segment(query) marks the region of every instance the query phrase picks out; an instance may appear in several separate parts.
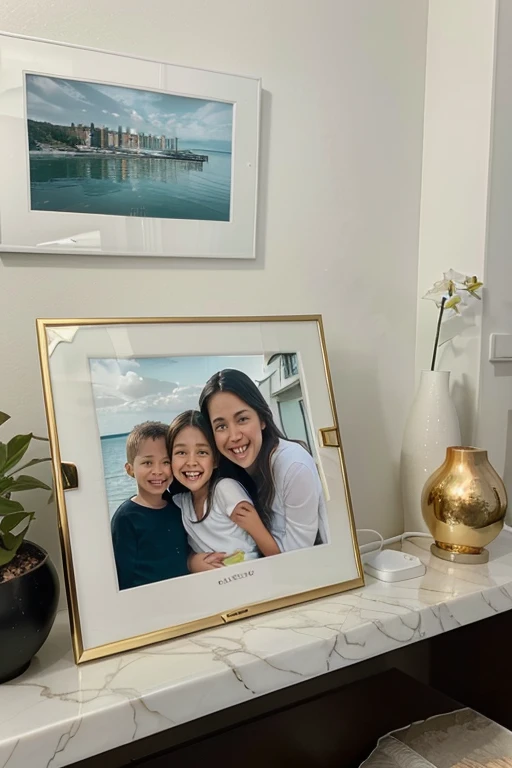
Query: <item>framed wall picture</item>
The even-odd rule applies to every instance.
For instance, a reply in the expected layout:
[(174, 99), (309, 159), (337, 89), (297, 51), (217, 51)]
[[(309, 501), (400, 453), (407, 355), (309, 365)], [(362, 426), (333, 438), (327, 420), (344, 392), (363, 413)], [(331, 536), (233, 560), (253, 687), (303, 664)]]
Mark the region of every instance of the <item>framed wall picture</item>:
[(363, 585), (363, 580), (321, 320), (319, 316), (37, 320), (38, 338), (76, 660), (81, 662)]
[(258, 159), (260, 81), (256, 78), (213, 72), (9, 34), (0, 34), (0, 142), (4, 182), (0, 186), (0, 250), (9, 252), (196, 257), (254, 258)]

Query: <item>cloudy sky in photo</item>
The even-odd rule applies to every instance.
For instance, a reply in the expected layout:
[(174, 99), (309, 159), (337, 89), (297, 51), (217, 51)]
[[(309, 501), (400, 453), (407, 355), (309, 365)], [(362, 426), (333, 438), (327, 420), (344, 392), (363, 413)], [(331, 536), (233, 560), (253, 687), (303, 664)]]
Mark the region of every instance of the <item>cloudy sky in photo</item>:
[(124, 132), (128, 126), (132, 132), (161, 135), (171, 138), (176, 136), (183, 141), (220, 141), (229, 143), (227, 149), (231, 149), (233, 121), (233, 105), (225, 102), (211, 101), (151, 91), (46, 76), (26, 74), (27, 114), (29, 119), (63, 125), (93, 123), (116, 131), (121, 124)]
[(122, 359), (90, 359), (90, 365), (92, 385), (100, 436), (128, 433), (135, 425), (147, 420), (162, 421), (169, 424), (174, 417), (185, 410), (197, 408), (199, 396), (205, 383), (214, 373), (225, 368), (235, 368), (243, 371), (255, 381), (263, 379), (264, 359), (262, 355), (245, 356), (177, 357)]

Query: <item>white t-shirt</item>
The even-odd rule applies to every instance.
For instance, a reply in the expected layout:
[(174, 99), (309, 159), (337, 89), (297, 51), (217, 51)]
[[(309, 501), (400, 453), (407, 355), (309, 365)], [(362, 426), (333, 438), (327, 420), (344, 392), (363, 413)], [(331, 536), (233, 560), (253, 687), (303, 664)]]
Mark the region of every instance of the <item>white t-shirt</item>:
[(300, 444), (280, 439), (277, 447), (271, 457), (271, 465), (275, 486), (275, 495), (272, 505), (273, 516), (270, 531), (282, 552), (313, 546), (319, 532), (322, 543), (328, 543), (327, 510), (321, 482), (314, 459)]
[(204, 520), (198, 522), (191, 493), (185, 493), (174, 495), (173, 500), (181, 509), (183, 523), (187, 533), (189, 543), (193, 551), (197, 553), (216, 552), (225, 552), (228, 556), (237, 551), (244, 551), (247, 560), (259, 557), (259, 552), (256, 544), (250, 535), (231, 520), (230, 516), (237, 504), (243, 501), (253, 502), (244, 489), (237, 481), (229, 478), (223, 478), (217, 482), (214, 491), (210, 513)]

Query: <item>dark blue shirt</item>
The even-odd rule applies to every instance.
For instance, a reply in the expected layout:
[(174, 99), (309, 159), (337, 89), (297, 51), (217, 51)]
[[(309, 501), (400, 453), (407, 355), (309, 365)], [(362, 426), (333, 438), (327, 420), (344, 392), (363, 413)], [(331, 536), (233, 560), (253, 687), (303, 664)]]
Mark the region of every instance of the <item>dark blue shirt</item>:
[(187, 562), (188, 552), (187, 539), (179, 508), (172, 502), (167, 502), (166, 506), (158, 509), (143, 506), (131, 500), (126, 500), (116, 511), (111, 522), (111, 528), (114, 552), (120, 590), (188, 574)]

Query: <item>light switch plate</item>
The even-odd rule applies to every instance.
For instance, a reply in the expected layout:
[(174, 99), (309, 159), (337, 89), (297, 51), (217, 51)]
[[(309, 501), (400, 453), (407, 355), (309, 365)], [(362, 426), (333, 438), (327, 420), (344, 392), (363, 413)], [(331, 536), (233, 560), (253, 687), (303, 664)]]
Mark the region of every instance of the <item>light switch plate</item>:
[(512, 362), (512, 334), (502, 333), (490, 333), (489, 358), (490, 362)]

